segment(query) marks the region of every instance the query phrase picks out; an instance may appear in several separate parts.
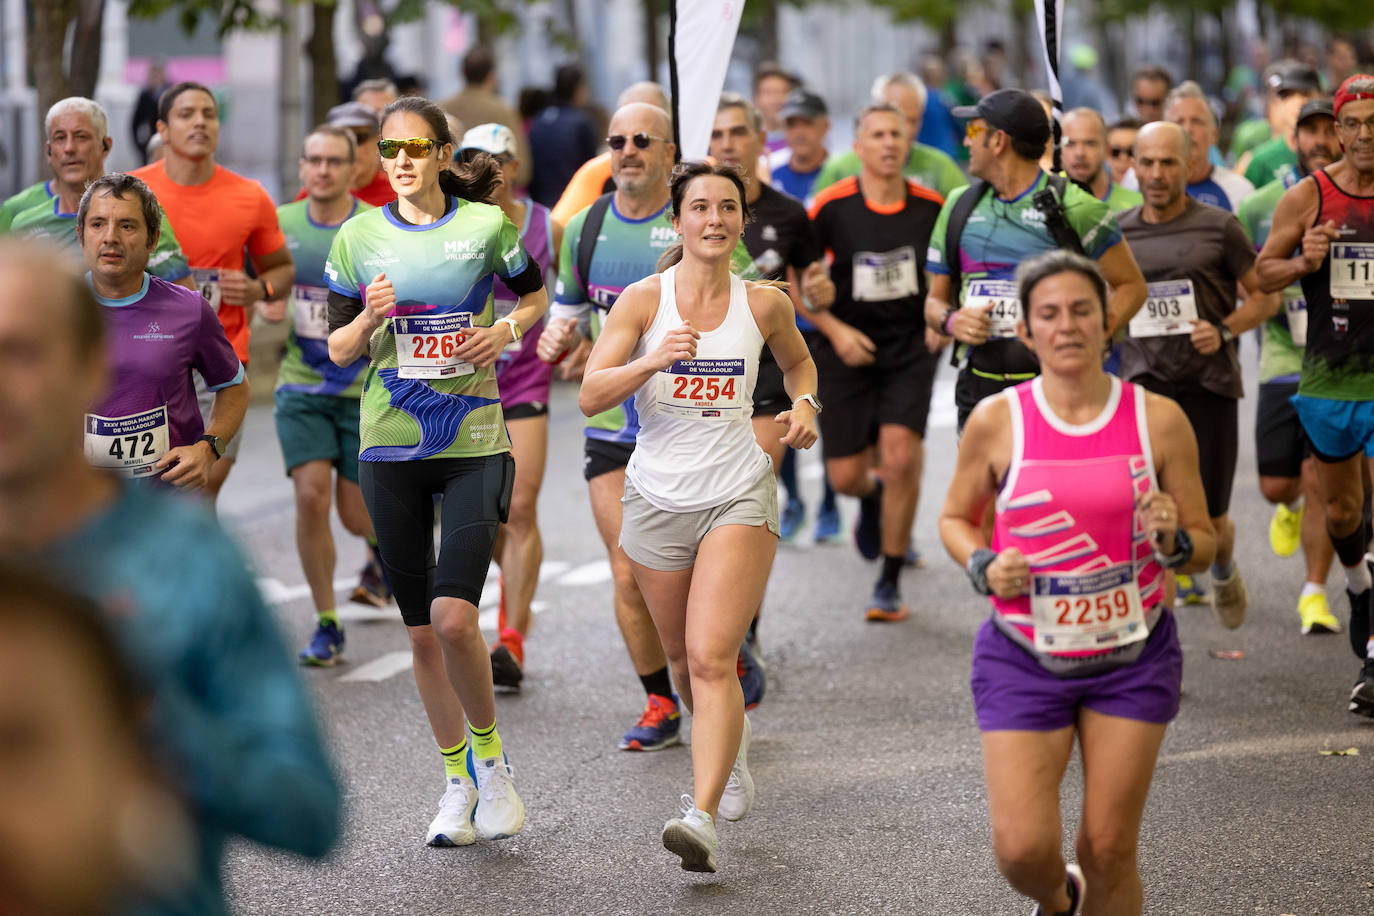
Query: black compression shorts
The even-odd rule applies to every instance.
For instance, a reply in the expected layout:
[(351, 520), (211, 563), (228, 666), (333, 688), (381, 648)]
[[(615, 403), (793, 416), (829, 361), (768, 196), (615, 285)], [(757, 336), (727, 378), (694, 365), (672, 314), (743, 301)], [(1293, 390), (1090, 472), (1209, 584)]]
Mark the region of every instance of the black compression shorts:
[(1299, 382), (1269, 382), (1260, 384), (1255, 424), (1257, 470), (1262, 477), (1300, 478), (1302, 461), (1312, 453), (1297, 412), (1289, 399), (1297, 392)]
[[(377, 537), (379, 554), (406, 626), (429, 625), (431, 602), (438, 597), (452, 597), (478, 605), (491, 560), (498, 526), (508, 518), (514, 475), (514, 462), (508, 452), (491, 456), (391, 462), (359, 462), (359, 483)], [(440, 544), (436, 562), (433, 528), (436, 495), (442, 496)]]
[(1199, 464), (1209, 518), (1219, 518), (1228, 512), (1238, 453), (1238, 403), (1236, 399), (1224, 397), (1202, 388), (1194, 383), (1178, 383), (1164, 382), (1151, 376), (1145, 376), (1134, 380), (1150, 391), (1169, 398), (1178, 403), (1189, 420), (1198, 443)]
[(851, 367), (844, 364), (827, 341), (821, 341), (814, 352), (819, 381), (818, 394), (824, 408), (818, 419), (824, 454), (827, 459), (854, 455), (877, 443), (879, 426), (889, 424), (907, 427), (921, 436), (925, 435), (937, 358), (921, 345), (912, 351), (910, 358), (898, 363)]

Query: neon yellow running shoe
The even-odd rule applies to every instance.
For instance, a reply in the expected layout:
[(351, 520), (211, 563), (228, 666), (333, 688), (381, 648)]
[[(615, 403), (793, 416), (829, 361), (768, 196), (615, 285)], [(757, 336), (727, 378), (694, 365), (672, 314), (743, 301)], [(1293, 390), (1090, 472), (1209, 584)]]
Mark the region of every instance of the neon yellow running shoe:
[(1275, 554), (1281, 557), (1289, 557), (1296, 553), (1300, 546), (1301, 526), (1305, 506), (1301, 505), (1296, 512), (1290, 510), (1280, 502), (1275, 508), (1269, 528), (1269, 535), (1271, 546)]
[(1343, 630), (1338, 620), (1331, 614), (1328, 601), (1325, 593), (1314, 593), (1299, 597), (1298, 610), (1301, 620), (1301, 631), (1303, 635), (1327, 633), (1339, 633)]
[(1191, 576), (1184, 574), (1176, 574), (1177, 591), (1175, 601), (1176, 606), (1202, 604), (1207, 602), (1208, 596), (1204, 588), (1195, 584)]

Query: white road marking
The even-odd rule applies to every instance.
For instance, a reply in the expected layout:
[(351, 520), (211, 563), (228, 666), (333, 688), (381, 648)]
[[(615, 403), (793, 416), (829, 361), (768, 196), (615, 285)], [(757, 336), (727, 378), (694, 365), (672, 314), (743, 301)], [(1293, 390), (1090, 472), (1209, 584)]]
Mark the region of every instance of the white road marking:
[[(306, 584), (287, 586), (276, 578), (258, 578), (257, 583), (259, 589), (267, 603), (273, 605), (286, 603), (310, 595), (310, 587)], [(333, 584), (336, 594), (348, 590), (356, 583), (351, 579), (336, 579)]]
[(352, 670), (338, 679), (345, 682), (379, 682), (410, 670), (414, 664), (410, 650), (401, 650), (387, 653)]
[(612, 574), (609, 560), (602, 559), (581, 565), (564, 574), (556, 581), (559, 586), (590, 586), (610, 581)]

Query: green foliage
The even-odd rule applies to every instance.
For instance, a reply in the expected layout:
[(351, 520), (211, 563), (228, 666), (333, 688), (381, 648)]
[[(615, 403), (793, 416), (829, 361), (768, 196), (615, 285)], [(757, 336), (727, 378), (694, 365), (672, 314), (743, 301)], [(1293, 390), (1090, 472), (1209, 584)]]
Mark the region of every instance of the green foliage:
[(182, 29), (189, 34), (195, 31), (204, 17), (216, 23), (217, 36), (221, 39), (231, 31), (242, 30), (265, 30), (279, 28), (283, 22), (279, 15), (263, 13), (252, 0), (130, 0), (129, 15), (140, 18), (157, 18), (169, 12), (174, 12)]

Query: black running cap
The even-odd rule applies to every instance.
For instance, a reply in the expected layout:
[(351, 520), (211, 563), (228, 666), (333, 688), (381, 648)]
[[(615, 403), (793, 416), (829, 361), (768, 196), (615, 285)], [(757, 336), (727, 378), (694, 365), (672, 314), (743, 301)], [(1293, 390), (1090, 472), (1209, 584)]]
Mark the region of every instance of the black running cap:
[(1020, 89), (1006, 88), (997, 90), (981, 98), (976, 105), (955, 107), (952, 111), (954, 117), (966, 120), (981, 118), (994, 128), (1004, 131), (1011, 136), (1038, 144), (1045, 144), (1050, 140), (1051, 132), (1049, 120), (1040, 102), (1030, 93)]
[(1329, 99), (1312, 99), (1303, 104), (1297, 116), (1296, 124), (1300, 125), (1310, 118), (1321, 116), (1335, 119), (1333, 104)]

